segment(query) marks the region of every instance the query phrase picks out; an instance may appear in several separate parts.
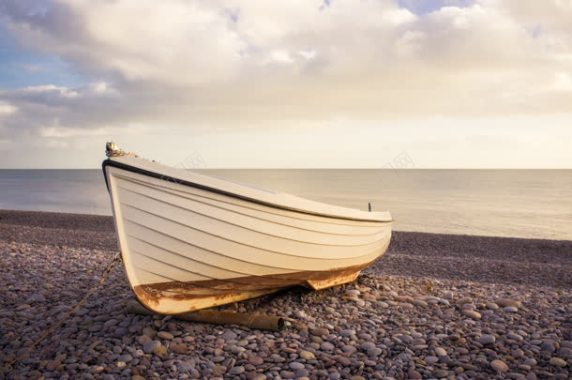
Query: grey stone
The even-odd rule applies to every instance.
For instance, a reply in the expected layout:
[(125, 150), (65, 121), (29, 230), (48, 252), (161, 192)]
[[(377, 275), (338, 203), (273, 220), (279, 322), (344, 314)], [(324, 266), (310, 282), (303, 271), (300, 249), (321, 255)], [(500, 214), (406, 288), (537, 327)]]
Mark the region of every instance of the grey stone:
[(305, 365), (299, 362), (291, 362), (289, 365), (290, 368), (295, 371), (297, 370), (301, 370), (305, 368)]
[(143, 347), (143, 351), (148, 354), (153, 353), (155, 349), (161, 346), (161, 343), (158, 341), (154, 340), (150, 340), (146, 342)]
[(494, 335), (486, 334), (484, 335), (483, 335), (479, 338), (479, 342), (484, 345), (491, 345), (495, 343), (496, 341), (496, 339)]

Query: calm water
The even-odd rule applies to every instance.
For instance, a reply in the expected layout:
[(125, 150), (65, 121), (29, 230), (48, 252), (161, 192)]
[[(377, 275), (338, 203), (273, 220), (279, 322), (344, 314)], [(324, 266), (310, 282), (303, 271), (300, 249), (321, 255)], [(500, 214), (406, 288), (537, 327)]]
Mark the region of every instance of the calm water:
[[(208, 174), (262, 187), (296, 194), (308, 198), (344, 206), (367, 209), (367, 203), (371, 202), (375, 210), (390, 210), (394, 218), (396, 230), (561, 239), (572, 240), (572, 170), (202, 170)], [(0, 170), (0, 208), (99, 214), (110, 214), (110, 205), (101, 170)]]

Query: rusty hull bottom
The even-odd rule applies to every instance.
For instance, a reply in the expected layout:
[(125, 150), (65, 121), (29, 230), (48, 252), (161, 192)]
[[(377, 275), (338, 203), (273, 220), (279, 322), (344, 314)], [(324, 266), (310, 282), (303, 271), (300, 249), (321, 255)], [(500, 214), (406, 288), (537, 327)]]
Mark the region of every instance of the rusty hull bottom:
[(163, 314), (180, 314), (257, 297), (275, 292), (288, 287), (297, 286), (303, 286), (318, 290), (354, 281), (358, 276), (360, 271), (369, 264), (355, 266), (332, 271), (300, 272), (280, 275), (258, 276), (251, 276), (222, 280), (211, 280), (188, 283), (182, 282), (169, 282), (139, 285), (132, 288), (140, 303), (152, 311)]

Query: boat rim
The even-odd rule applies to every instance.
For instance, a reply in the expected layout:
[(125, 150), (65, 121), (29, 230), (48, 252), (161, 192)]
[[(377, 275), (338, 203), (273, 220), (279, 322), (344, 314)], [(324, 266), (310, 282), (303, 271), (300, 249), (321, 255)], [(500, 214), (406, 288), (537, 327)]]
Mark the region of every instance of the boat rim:
[(168, 181), (210, 192), (238, 199), (273, 208), (301, 213), (305, 214), (318, 216), (341, 220), (345, 220), (382, 223), (386, 224), (394, 222), (391, 218), (387, 220), (360, 218), (355, 218), (331, 215), (323, 213), (314, 212), (307, 210), (294, 208), (283, 205), (268, 202), (212, 187), (198, 183), (171, 176), (171, 175), (159, 173), (121, 162), (109, 158), (102, 161), (102, 168), (107, 188), (109, 192), (109, 184), (106, 169), (109, 166), (114, 167), (138, 174), (145, 175), (154, 178)]

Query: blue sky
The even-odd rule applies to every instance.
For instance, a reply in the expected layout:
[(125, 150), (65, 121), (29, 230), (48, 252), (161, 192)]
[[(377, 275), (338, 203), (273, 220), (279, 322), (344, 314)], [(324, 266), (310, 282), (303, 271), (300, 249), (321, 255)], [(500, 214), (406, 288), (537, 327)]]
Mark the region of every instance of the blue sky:
[(406, 8), (412, 12), (418, 15), (425, 15), (434, 11), (436, 11), (446, 6), (466, 7), (471, 5), (475, 2), (472, 0), (398, 0), (397, 3), (402, 7)]
[(11, 35), (0, 29), (0, 89), (16, 89), (22, 87), (49, 84), (54, 84), (60, 86), (68, 86), (72, 87), (80, 85), (86, 81), (75, 71), (73, 67), (65, 62), (56, 55), (37, 53), (25, 50), (20, 47)]
[[(0, 23), (0, 89), (14, 89), (22, 87), (38, 85), (51, 84), (66, 86), (78, 86), (85, 82), (79, 74), (74, 70), (73, 66), (67, 63), (60, 57), (56, 54), (51, 54), (27, 49), (18, 41), (17, 37), (8, 30), (4, 24)], [(45, 11), (47, 2), (43, 2), (37, 5), (32, 2), (28, 2), (30, 9), (42, 10)]]
[(570, 167), (572, 132), (572, 5), (562, 1), (502, 0), (381, 1), (373, 0), (333, 0), (324, 8), (322, 0), (267, 4), (257, 0), (211, 2), (168, 0), (159, 4), (150, 0), (123, 0), (111, 2), (78, 1), (0, 0), (0, 153), (3, 158), (0, 167), (98, 167), (104, 142), (113, 139), (126, 148), (174, 165), (190, 154), (201, 156), (208, 167), (382, 167), (404, 151), (415, 158), (416, 167), (482, 167), (555, 168)]

